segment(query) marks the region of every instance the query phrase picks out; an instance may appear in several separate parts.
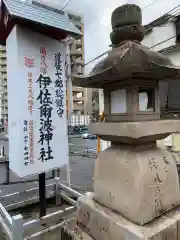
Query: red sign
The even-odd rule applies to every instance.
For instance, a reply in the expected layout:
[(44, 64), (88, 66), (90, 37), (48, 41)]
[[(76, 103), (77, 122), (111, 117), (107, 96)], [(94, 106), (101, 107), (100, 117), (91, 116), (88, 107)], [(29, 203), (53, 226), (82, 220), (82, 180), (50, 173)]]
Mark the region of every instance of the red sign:
[(40, 47), (41, 60), (40, 71), (42, 74), (46, 74), (47, 72), (46, 56), (47, 52), (46, 54), (46, 48), (42, 47), (41, 49)]
[(29, 68), (33, 68), (34, 66), (34, 59), (32, 58), (25, 57), (24, 60), (25, 67), (26, 66)]
[(33, 96), (32, 81), (32, 74), (30, 71), (28, 74), (28, 109), (31, 115), (32, 115), (33, 109), (33, 102), (34, 104), (33, 100)]

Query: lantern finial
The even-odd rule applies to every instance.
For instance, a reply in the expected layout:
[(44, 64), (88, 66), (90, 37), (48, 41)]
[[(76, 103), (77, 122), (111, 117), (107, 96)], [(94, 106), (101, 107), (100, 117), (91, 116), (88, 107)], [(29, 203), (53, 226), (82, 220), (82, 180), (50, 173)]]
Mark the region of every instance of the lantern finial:
[(112, 31), (110, 35), (111, 41), (113, 45), (118, 45), (123, 41), (128, 40), (141, 42), (143, 40), (144, 36), (144, 28), (142, 25), (142, 15), (141, 8), (138, 6), (134, 4), (126, 4), (124, 5), (119, 7), (114, 10), (112, 14), (111, 21), (113, 31)]

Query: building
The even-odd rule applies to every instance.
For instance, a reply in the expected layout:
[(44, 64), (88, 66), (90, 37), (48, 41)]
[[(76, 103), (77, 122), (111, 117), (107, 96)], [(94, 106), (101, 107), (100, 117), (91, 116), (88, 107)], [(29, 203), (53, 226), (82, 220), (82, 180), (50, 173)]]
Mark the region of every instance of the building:
[[(74, 73), (83, 74), (84, 70), (84, 66), (85, 62), (84, 57), (85, 52), (84, 51), (84, 36), (81, 37), (71, 38), (70, 44), (71, 60), (71, 69), (72, 73)], [(73, 86), (73, 112), (75, 113), (92, 114), (92, 90)], [(76, 15), (77, 14), (67, 12), (66, 14), (67, 14), (69, 18), (84, 35), (84, 25), (81, 17)]]
[[(146, 25), (145, 26), (146, 34), (145, 32), (145, 37), (142, 43), (146, 46), (152, 50), (157, 51), (161, 53), (170, 58), (175, 65), (180, 66), (180, 14), (179, 17), (176, 13), (176, 16), (166, 14), (158, 19)], [(167, 112), (176, 112), (180, 110), (180, 100), (179, 96), (180, 88), (180, 82), (173, 81), (169, 83), (163, 82), (160, 83), (160, 98), (161, 110)]]
[(0, 118), (1, 122), (8, 119), (8, 108), (7, 85), (7, 77), (6, 60), (6, 50), (5, 46), (0, 46)]
[[(92, 118), (95, 120), (99, 119), (100, 115), (103, 113), (104, 109), (104, 98), (103, 89), (92, 89)], [(85, 64), (84, 73), (87, 75), (89, 75), (91, 71), (92, 71), (96, 64), (103, 60), (104, 59), (108, 56), (108, 53), (104, 53), (106, 54), (103, 54), (90, 61)]]
[[(145, 37), (142, 43), (153, 50), (161, 53), (170, 58), (172, 62), (176, 65), (180, 67), (180, 12), (179, 15), (176, 11), (176, 15), (172, 15), (166, 14), (152, 22), (146, 25), (145, 26)], [(160, 99), (161, 113), (161, 117), (168, 118), (180, 118), (180, 81), (172, 81), (168, 83), (161, 81), (160, 84)], [(180, 134), (173, 134), (164, 141), (165, 145), (170, 147), (173, 152), (180, 152)], [(179, 161), (180, 157), (176, 155), (176, 159)]]
[(158, 51), (169, 57), (170, 57), (174, 64), (179, 65), (180, 65), (179, 57), (180, 37), (180, 12), (178, 17), (177, 13), (175, 16), (166, 14), (152, 22), (144, 26), (145, 28), (145, 37), (142, 43), (143, 44), (155, 51)]
[[(4, 46), (0, 46), (0, 120), (3, 121), (7, 121), (8, 119), (8, 101), (7, 80), (6, 56), (6, 47)], [(90, 89), (86, 89), (74, 86), (73, 87), (73, 112), (76, 114), (80, 113), (85, 114), (92, 114), (92, 90)], [(81, 37), (71, 38), (70, 44), (71, 64), (72, 73), (77, 73), (81, 74), (83, 73), (84, 63), (84, 36), (82, 35)], [(54, 11), (59, 11), (63, 14), (67, 15), (69, 18), (76, 26), (83, 34), (84, 32), (84, 26), (82, 17), (70, 12), (63, 12), (54, 7), (53, 8)], [(35, 0), (37, 1), (32, 1), (32, 4), (44, 6), (42, 7), (46, 8), (51, 8), (52, 10), (52, 6), (43, 4), (43, 1), (39, 0)]]

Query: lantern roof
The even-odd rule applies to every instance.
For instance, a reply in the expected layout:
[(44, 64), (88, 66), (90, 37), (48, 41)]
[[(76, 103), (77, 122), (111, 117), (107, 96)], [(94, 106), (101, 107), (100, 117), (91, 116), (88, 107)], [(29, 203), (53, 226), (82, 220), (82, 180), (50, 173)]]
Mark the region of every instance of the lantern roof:
[(152, 51), (148, 50), (148, 48), (138, 43), (130, 41), (126, 41), (116, 48), (113, 48), (107, 57), (98, 63), (93, 69), (89, 75), (73, 75), (73, 84), (77, 86), (85, 87), (90, 88), (103, 88), (105, 84), (109, 84), (113, 82), (119, 82), (121, 81), (123, 85), (126, 80), (132, 80), (131, 83), (135, 84), (136, 80), (139, 79), (146, 81), (147, 80), (169, 80), (176, 79), (180, 78), (180, 68), (173, 65), (170, 59), (159, 53)]
[(63, 12), (58, 12), (43, 5), (36, 5), (32, 3), (24, 2), (17, 0), (2, 0), (1, 9), (1, 13), (0, 28), (1, 32), (0, 41), (3, 44), (5, 41), (12, 28), (15, 24), (19, 24), (24, 26), (28, 28), (49, 36), (58, 40), (65, 37), (69, 34), (82, 35), (81, 31), (73, 24), (67, 16), (65, 16)]

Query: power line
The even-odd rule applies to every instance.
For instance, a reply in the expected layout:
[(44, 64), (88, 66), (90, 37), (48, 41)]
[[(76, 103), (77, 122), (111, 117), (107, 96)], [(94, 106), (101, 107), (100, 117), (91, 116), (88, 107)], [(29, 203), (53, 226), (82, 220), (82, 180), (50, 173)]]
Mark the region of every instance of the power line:
[[(155, 25), (157, 25), (161, 23), (163, 19), (164, 21), (169, 20), (173, 15), (174, 17), (179, 15), (180, 7), (180, 5), (178, 5), (166, 13), (156, 20), (154, 22)], [(150, 25), (148, 29), (147, 27), (146, 30), (148, 30), (152, 27)], [(152, 26), (153, 28), (153, 23)]]
[[(106, 51), (100, 55), (95, 58), (91, 60), (85, 64), (83, 65), (85, 66), (96, 60), (101, 57), (107, 54), (112, 50), (110, 49)], [(172, 37), (166, 39), (148, 48), (149, 50), (166, 42), (174, 38), (176, 38), (176, 36), (172, 36)]]
[(176, 36), (173, 36), (160, 42), (150, 47), (149, 49), (151, 49), (164, 43), (172, 39), (176, 38)]
[(96, 60), (101, 57), (102, 57), (107, 54), (112, 50), (110, 49), (106, 51), (96, 57), (84, 64), (84, 66), (85, 66)]
[[(160, 24), (162, 20), (163, 17), (165, 17), (164, 20), (165, 21), (171, 18), (172, 17), (171, 15), (175, 16), (174, 17), (178, 16), (180, 12), (179, 13), (180, 9), (180, 5), (178, 5), (172, 9), (165, 14), (158, 20), (157, 19), (156, 25)], [(108, 49), (108, 50), (99, 55), (91, 60), (84, 64), (84, 66), (86, 66), (99, 58), (102, 57), (107, 54), (112, 50), (110, 49)], [(176, 36), (174, 36), (169, 38), (168, 38), (150, 47), (149, 49), (151, 49), (162, 44), (163, 43), (164, 43), (174, 38), (176, 38)], [(150, 27), (145, 30), (147, 30), (151, 29), (151, 27)]]
[(148, 8), (153, 5), (155, 4), (153, 3), (156, 3), (162, 0), (156, 0), (154, 1), (143, 8), (142, 10), (144, 10)]
[[(159, 24), (157, 23), (161, 23), (162, 17), (165, 16), (167, 17), (163, 19), (165, 20), (163, 21), (169, 20), (172, 16), (171, 17), (170, 13), (175, 17), (179, 15), (180, 13), (179, 11), (180, 9), (178, 9), (176, 8), (179, 8), (180, 6), (179, 4), (178, 6), (177, 6), (161, 17), (161, 19), (159, 19), (159, 22), (157, 20), (156, 25)], [(176, 34), (175, 36), (173, 36), (164, 40), (163, 40), (160, 42), (150, 47), (149, 49), (151, 49), (164, 43), (172, 39), (176, 38)], [(152, 27), (150, 27), (145, 30), (148, 30)], [(174, 10), (175, 10), (175, 12), (173, 12)], [(174, 9), (177, 9), (178, 10), (176, 10)]]
[(64, 6), (61, 10), (62, 11), (70, 4), (72, 0), (69, 0)]

